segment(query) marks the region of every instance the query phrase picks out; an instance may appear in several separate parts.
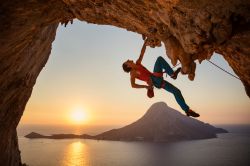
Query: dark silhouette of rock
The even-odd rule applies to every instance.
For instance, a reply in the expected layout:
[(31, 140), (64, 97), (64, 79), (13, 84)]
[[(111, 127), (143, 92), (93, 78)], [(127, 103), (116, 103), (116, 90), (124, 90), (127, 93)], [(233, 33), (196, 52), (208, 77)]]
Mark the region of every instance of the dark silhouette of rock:
[(40, 134), (35, 132), (32, 132), (30, 133), (24, 137), (34, 139), (39, 138), (46, 138), (46, 136)]
[(145, 115), (135, 122), (129, 125), (119, 129), (114, 129), (103, 133), (96, 136), (97, 139), (112, 140), (122, 140), (131, 141), (136, 140), (157, 141), (174, 141), (183, 140), (200, 139), (215, 138), (217, 133), (223, 133), (227, 132), (226, 130), (217, 128), (193, 118), (188, 117), (173, 109), (169, 107), (163, 102), (159, 102), (151, 106), (149, 110), (147, 111)]
[(27, 137), (25, 138), (36, 139), (40, 138), (55, 139), (71, 139), (75, 138), (84, 139), (91, 139), (95, 137), (85, 134), (80, 135), (72, 134), (54, 134), (50, 136), (41, 135), (41, 134), (33, 132), (32, 132), (24, 137)]

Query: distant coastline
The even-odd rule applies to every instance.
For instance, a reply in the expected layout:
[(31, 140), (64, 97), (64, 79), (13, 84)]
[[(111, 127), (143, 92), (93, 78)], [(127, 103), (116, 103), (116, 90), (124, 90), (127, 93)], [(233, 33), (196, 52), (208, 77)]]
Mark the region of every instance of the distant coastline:
[(81, 135), (71, 134), (55, 134), (48, 136), (40, 134), (35, 132), (32, 132), (30, 133), (24, 137), (31, 139), (37, 139), (41, 138), (50, 139), (77, 139), (75, 138), (82, 139), (95, 139), (95, 136), (93, 136), (86, 134)]
[(25, 136), (26, 138), (33, 139), (37, 139), (41, 138), (48, 139), (76, 139), (74, 138), (83, 139), (108, 140), (125, 141), (144, 141), (163, 142), (185, 140), (204, 139), (213, 138), (217, 138), (216, 134), (221, 133), (227, 133), (228, 131), (224, 129), (215, 127), (207, 123), (202, 122), (196, 119), (191, 118), (186, 116), (175, 110), (169, 107), (163, 102), (159, 102), (152, 105), (148, 110), (141, 118), (134, 122), (128, 125), (121, 128), (115, 129), (110, 130), (93, 136), (88, 134), (83, 134), (79, 135), (75, 134), (55, 134), (48, 136), (37, 133), (36, 132), (32, 132)]

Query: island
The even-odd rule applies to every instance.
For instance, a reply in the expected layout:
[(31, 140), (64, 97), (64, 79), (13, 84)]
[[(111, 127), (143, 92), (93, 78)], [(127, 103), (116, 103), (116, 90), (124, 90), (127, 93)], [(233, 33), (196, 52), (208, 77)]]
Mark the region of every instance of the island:
[(152, 105), (148, 110), (141, 118), (134, 122), (128, 125), (121, 128), (115, 129), (110, 130), (100, 134), (93, 136), (86, 134), (79, 135), (71, 134), (54, 134), (49, 136), (45, 136), (38, 133), (32, 132), (24, 137), (34, 139), (42, 138), (51, 139), (75, 139), (73, 138), (82, 139), (109, 140), (120, 141), (141, 141), (164, 142), (175, 141), (188, 140), (203, 139), (216, 138), (218, 133), (225, 133), (229, 132), (223, 129), (215, 127), (209, 124), (187, 116), (169, 107), (165, 102), (159, 102)]

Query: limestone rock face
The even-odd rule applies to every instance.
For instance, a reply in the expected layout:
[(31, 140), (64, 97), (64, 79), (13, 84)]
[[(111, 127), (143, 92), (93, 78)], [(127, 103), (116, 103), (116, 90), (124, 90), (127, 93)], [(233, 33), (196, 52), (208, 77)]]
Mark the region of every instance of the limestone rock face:
[(2, 1), (0, 7), (0, 17), (1, 21), (0, 32), (0, 140), (0, 165), (18, 165), (21, 163), (16, 136), (16, 127), (23, 113), (26, 103), (30, 96), (37, 77), (47, 60), (51, 50), (51, 46), (56, 34), (56, 29), (59, 23), (66, 24), (76, 18), (90, 23), (111, 25), (129, 30), (148, 37), (152, 40), (152, 47), (158, 46), (160, 40), (164, 45), (168, 56), (175, 65), (179, 59), (182, 65), (182, 73), (187, 74), (190, 80), (194, 79), (196, 65), (194, 61), (198, 59), (200, 62), (205, 59), (211, 57), (213, 52), (220, 53), (228, 62), (245, 86), (248, 96), (250, 96), (250, 68), (249, 64), (250, 60), (250, 1), (244, 0), (229, 0), (225, 1), (211, 0), (197, 0), (193, 1), (183, 0), (79, 0), (13, 0), (11, 1)]

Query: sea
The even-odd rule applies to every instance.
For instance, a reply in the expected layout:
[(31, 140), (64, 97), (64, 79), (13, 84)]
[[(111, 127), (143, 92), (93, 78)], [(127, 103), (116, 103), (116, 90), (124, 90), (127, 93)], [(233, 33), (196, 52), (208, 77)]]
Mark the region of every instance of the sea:
[[(83, 139), (64, 139), (60, 140), (46, 139), (28, 139), (23, 136), (29, 132), (34, 131), (37, 127), (32, 128), (32, 126), (27, 127), (18, 127), (18, 131), (19, 147), (21, 151), (22, 162), (30, 166), (250, 166), (250, 125), (221, 125), (216, 127), (221, 127), (229, 131), (229, 133), (219, 134), (218, 133), (217, 138), (198, 140), (184, 141), (163, 143), (147, 142), (102, 141)], [(40, 126), (39, 130), (41, 134), (49, 134), (53, 131), (51, 127), (44, 127)], [(70, 132), (69, 128), (66, 132)], [(96, 132), (102, 129), (100, 128)]]

